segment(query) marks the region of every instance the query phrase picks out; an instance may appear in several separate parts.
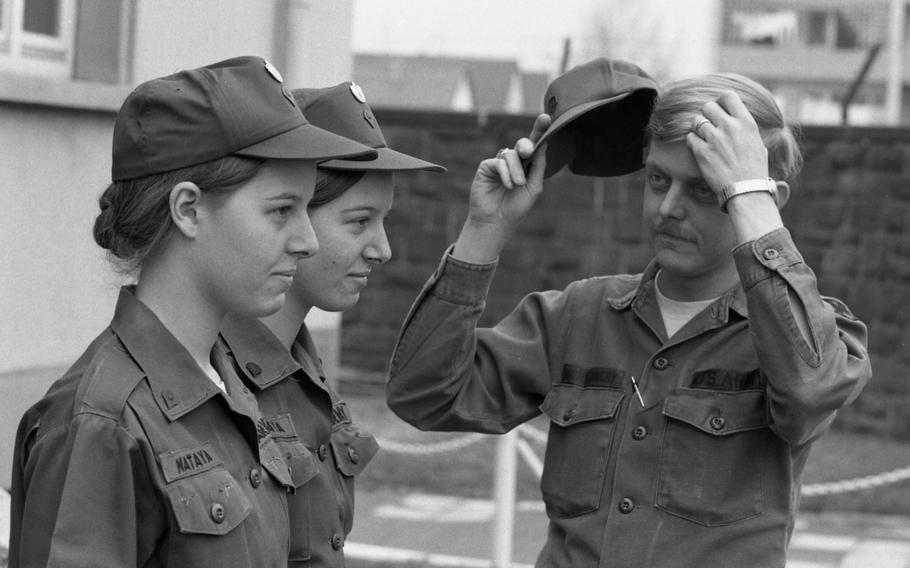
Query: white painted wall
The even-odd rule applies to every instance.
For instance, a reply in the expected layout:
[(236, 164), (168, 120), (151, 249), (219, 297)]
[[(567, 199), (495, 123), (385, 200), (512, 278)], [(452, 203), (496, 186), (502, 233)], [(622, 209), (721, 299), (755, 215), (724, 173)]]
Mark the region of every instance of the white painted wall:
[(283, 72), (288, 83), (294, 88), (331, 86), (351, 79), (353, 60), (351, 52), (353, 9), (353, 0), (286, 0), (288, 17), (287, 48)]
[(138, 82), (241, 55), (258, 55), (272, 59), (276, 2), (259, 0), (152, 0), (138, 0), (136, 4), (133, 78)]
[(92, 238), (92, 225), (97, 209), (97, 198), (110, 179), (110, 133), (114, 122), (111, 114), (0, 103), (0, 188), (0, 240), (3, 244), (0, 267), (0, 372), (34, 366), (58, 365), (72, 360), (79, 355), (89, 341), (106, 326), (112, 314), (112, 301), (116, 294), (117, 280)]

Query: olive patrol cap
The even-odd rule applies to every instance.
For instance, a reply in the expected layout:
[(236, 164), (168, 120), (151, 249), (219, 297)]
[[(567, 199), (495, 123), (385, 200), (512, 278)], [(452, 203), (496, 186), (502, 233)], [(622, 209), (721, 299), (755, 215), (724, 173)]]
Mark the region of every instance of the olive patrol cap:
[(272, 64), (260, 57), (245, 56), (230, 59), (192, 70), (185, 70), (140, 84), (126, 99), (116, 117), (113, 136), (112, 180), (120, 181), (161, 173), (234, 155), (268, 159), (322, 160), (341, 157), (372, 157), (377, 153), (370, 148), (309, 124), (284, 85), (282, 76)]
[(378, 123), (366, 101), (365, 95), (361, 87), (351, 82), (345, 82), (332, 87), (295, 89), (291, 91), (297, 103), (312, 124), (329, 131), (361, 143), (376, 150), (377, 156), (371, 160), (359, 160), (333, 159), (319, 164), (319, 169), (367, 171), (419, 171), (446, 172), (444, 167), (388, 148)]
[(643, 167), (644, 132), (658, 91), (656, 82), (644, 71), (632, 63), (600, 57), (571, 69), (551, 82), (544, 96), (544, 111), (552, 117), (551, 125), (537, 142), (535, 149), (547, 142), (545, 177), (550, 177), (567, 165), (572, 172), (580, 175), (606, 177), (627, 174)]

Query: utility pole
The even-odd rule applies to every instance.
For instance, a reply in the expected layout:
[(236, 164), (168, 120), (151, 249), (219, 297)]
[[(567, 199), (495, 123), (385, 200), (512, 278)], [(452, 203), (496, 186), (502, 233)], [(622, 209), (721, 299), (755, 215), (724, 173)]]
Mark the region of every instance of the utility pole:
[(903, 81), (903, 63), (904, 35), (906, 15), (906, 0), (890, 0), (890, 21), (888, 42), (889, 50), (889, 63), (886, 84), (886, 120), (888, 125), (897, 126), (901, 124), (901, 120)]

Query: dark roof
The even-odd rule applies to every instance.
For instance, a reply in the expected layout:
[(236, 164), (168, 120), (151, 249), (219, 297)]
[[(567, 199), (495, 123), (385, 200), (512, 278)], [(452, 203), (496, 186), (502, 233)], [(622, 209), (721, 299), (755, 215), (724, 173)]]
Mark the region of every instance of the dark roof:
[(522, 73), (515, 60), (465, 58), (441, 56), (414, 56), (363, 54), (354, 54), (353, 80), (361, 85), (372, 107), (442, 110), (451, 110), (460, 89), (467, 89), (470, 94), (472, 111), (491, 112), (510, 112), (509, 99), (511, 89), (519, 89), (523, 96), (517, 107), (523, 112), (537, 112), (542, 106), (542, 97), (549, 77), (540, 73)]

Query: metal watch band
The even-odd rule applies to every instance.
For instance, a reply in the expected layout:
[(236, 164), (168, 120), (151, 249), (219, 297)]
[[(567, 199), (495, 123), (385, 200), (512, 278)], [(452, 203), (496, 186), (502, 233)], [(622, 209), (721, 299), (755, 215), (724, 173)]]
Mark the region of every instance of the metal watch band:
[(727, 202), (733, 197), (744, 193), (757, 192), (765, 192), (770, 193), (776, 204), (778, 200), (777, 183), (772, 179), (768, 178), (744, 180), (736, 182), (729, 186), (724, 186), (717, 197), (722, 211), (727, 213)]

